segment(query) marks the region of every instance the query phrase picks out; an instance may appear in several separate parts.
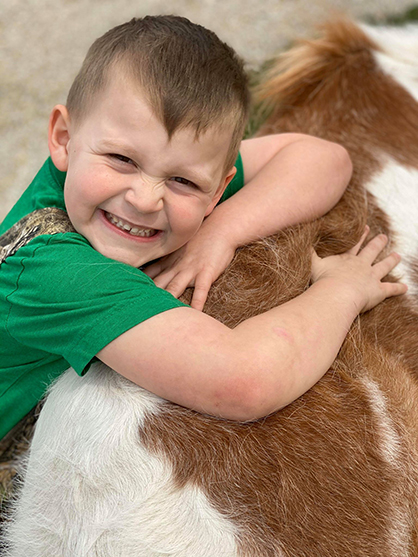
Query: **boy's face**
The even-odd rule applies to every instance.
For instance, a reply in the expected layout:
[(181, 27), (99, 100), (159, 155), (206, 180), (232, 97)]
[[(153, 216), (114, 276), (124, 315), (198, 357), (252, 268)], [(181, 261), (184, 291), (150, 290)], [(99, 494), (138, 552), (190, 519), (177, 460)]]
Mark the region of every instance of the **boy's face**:
[[(64, 107), (60, 107), (61, 113), (55, 118), (58, 146), (51, 149), (52, 158), (60, 170), (67, 171), (64, 194), (68, 214), (75, 229), (87, 239), (97, 251), (108, 257), (137, 267), (173, 252), (186, 243), (198, 230), (204, 218), (212, 211), (227, 184), (234, 175), (233, 168), (226, 178), (223, 174), (225, 159), (231, 138), (231, 133), (210, 130), (195, 140), (193, 131), (186, 129), (176, 132), (170, 142), (165, 130), (136, 88), (128, 83), (114, 80), (97, 99), (93, 109), (76, 127), (72, 126)], [(54, 112), (51, 118), (50, 139), (54, 132)], [(61, 150), (59, 158), (54, 155), (57, 148)]]

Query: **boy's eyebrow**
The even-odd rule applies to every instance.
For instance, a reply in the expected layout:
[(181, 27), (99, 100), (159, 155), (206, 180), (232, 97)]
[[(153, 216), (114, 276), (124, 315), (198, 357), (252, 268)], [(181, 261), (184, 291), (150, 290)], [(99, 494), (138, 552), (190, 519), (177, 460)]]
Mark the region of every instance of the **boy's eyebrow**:
[[(199, 186), (205, 191), (211, 187), (213, 183), (213, 179), (212, 179), (208, 176), (203, 175), (196, 172), (191, 169), (186, 169), (184, 173), (186, 178), (189, 179), (197, 185)], [(178, 174), (182, 174), (181, 172)]]
[(99, 144), (100, 149), (108, 151), (112, 153), (116, 153), (119, 151), (123, 151), (126, 155), (130, 155), (134, 158), (135, 154), (135, 150), (128, 145), (124, 143), (117, 140), (102, 140)]

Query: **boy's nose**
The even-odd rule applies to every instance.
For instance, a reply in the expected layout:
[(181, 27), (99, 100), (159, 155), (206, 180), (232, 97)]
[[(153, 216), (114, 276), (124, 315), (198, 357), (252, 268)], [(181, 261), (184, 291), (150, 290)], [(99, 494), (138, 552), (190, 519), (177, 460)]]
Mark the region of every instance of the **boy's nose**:
[(136, 208), (140, 212), (148, 213), (160, 211), (163, 207), (163, 202), (165, 182), (152, 182), (142, 179), (138, 179), (131, 186), (126, 193), (125, 199)]

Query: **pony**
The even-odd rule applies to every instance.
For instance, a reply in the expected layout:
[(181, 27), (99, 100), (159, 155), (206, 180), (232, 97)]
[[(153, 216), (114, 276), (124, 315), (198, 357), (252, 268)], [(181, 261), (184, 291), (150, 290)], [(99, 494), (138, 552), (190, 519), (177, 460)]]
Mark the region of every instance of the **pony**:
[[(415, 29), (373, 28), (342, 18), (326, 24), (317, 38), (300, 42), (273, 63), (258, 89), (258, 97), (269, 114), (258, 135), (289, 131), (307, 133), (342, 144), (349, 151), (355, 168), (351, 182), (339, 204), (321, 219), (291, 228), (238, 250), (232, 263), (211, 289), (205, 311), (230, 327), (295, 297), (309, 287), (311, 247), (321, 256), (345, 252), (358, 241), (367, 222), (371, 237), (382, 231), (390, 236), (387, 253), (396, 248), (404, 258), (389, 280), (403, 280), (410, 286), (407, 295), (386, 300), (356, 319), (332, 367), (313, 388), (281, 411), (255, 422), (239, 423), (199, 414), (150, 394), (97, 362), (82, 380), (70, 369), (52, 385), (40, 415), (25, 467), (24, 481), (7, 528), (5, 550), (8, 557), (311, 557), (379, 557), (418, 557), (418, 233), (415, 229), (418, 216), (418, 34)], [(190, 291), (182, 299), (190, 301)]]

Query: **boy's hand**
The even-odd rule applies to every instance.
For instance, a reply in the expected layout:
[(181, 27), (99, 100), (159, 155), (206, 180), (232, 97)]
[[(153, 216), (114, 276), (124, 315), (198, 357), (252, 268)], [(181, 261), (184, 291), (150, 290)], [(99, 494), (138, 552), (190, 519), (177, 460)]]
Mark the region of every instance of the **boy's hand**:
[(235, 250), (222, 235), (214, 234), (213, 229), (207, 228), (203, 224), (194, 237), (186, 244), (175, 252), (164, 257), (143, 270), (151, 278), (152, 278), (157, 286), (168, 291), (178, 298), (188, 286), (195, 287), (191, 303), (191, 307), (198, 310), (202, 310), (204, 306), (210, 287), (230, 263), (234, 255)]
[(386, 246), (388, 239), (385, 235), (380, 234), (367, 243), (364, 248), (360, 249), (368, 234), (369, 228), (367, 227), (359, 242), (351, 249), (344, 254), (326, 257), (321, 260), (314, 251), (312, 258), (312, 272), (311, 279), (313, 283), (325, 279), (331, 279), (347, 286), (359, 313), (369, 310), (388, 297), (404, 294), (407, 290), (407, 286), (402, 283), (381, 282), (383, 278), (390, 273), (401, 260), (400, 255), (394, 252), (377, 263), (373, 263)]

